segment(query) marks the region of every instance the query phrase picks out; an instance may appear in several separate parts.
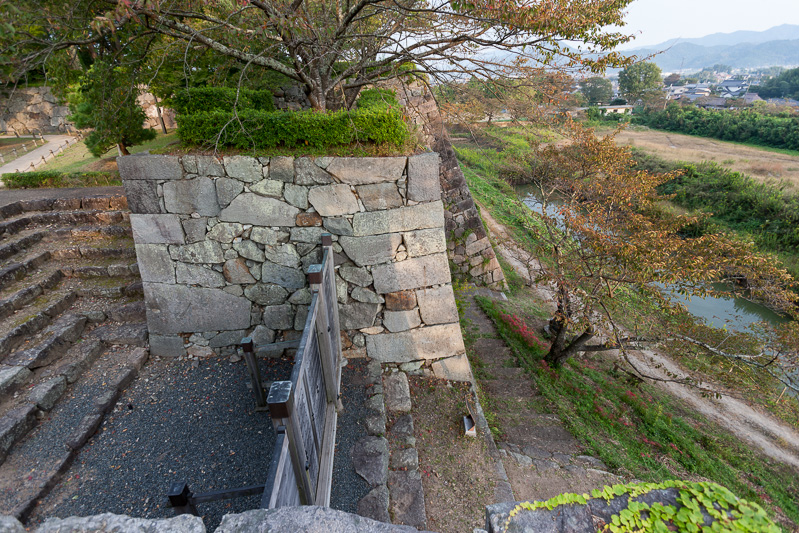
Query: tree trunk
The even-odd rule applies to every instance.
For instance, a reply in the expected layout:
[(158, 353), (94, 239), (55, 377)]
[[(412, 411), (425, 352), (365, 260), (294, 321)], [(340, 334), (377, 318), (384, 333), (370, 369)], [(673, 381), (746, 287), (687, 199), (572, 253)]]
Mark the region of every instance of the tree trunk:
[(584, 332), (570, 341), (568, 341), (568, 324), (569, 320), (572, 315), (571, 303), (568, 289), (561, 286), (558, 290), (558, 307), (557, 312), (554, 317), (550, 320), (549, 325), (552, 341), (550, 351), (545, 355), (544, 360), (551, 366), (556, 368), (561, 366), (570, 357), (577, 353), (594, 335), (593, 327), (589, 325)]
[(126, 147), (123, 143), (117, 143), (117, 147), (120, 154), (121, 155), (130, 155), (130, 154)]

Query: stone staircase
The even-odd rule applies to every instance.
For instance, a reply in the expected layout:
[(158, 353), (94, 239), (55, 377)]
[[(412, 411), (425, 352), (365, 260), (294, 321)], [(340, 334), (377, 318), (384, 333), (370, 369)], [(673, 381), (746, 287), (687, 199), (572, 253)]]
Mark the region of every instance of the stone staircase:
[(97, 431), (106, 413), (112, 410), (122, 391), (133, 381), (148, 357), (144, 306), (125, 196), (102, 196), (86, 198), (39, 199), (16, 202), (0, 207), (0, 514), (10, 514), (24, 522), (37, 503), (59, 480), (86, 441)]

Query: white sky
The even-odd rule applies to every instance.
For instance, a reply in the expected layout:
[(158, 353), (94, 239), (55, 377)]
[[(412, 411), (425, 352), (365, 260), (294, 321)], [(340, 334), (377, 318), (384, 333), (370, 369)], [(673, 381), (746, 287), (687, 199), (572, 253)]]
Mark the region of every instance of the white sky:
[(692, 0), (634, 0), (627, 8), (626, 25), (621, 30), (637, 35), (632, 44), (621, 48), (638, 47), (660, 43), (673, 38), (690, 38), (701, 37), (715, 33), (728, 33), (740, 30), (761, 31), (783, 24), (799, 24), (799, 0)]

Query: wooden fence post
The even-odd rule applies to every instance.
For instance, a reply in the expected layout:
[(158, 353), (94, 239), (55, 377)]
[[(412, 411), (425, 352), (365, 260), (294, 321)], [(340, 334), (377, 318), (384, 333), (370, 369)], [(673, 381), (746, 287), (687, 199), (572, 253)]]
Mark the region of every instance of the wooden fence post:
[(299, 487), (301, 505), (315, 505), (315, 492), (312, 487), (309, 472), (310, 467), (304, 445), (303, 437), (300, 430), (294, 406), (292, 381), (279, 381), (272, 384), (267, 400), (273, 424), (276, 429), (281, 426), (285, 426), (289, 441), (289, 449), (293, 468)]

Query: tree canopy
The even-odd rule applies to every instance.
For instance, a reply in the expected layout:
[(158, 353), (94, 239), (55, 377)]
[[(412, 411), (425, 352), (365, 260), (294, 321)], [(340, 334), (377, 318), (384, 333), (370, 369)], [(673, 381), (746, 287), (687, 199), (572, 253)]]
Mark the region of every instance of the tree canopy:
[(640, 100), (645, 103), (660, 95), (663, 84), (661, 78), (661, 70), (655, 63), (647, 62), (640, 62), (629, 66), (619, 72), (619, 88), (620, 92), (630, 103), (634, 103)]
[(590, 105), (607, 104), (611, 101), (613, 94), (612, 83), (607, 79), (600, 77), (592, 77), (584, 80), (580, 83), (581, 91)]
[(799, 99), (799, 68), (787, 70), (774, 77), (768, 79), (753, 91), (763, 98), (788, 98)]

